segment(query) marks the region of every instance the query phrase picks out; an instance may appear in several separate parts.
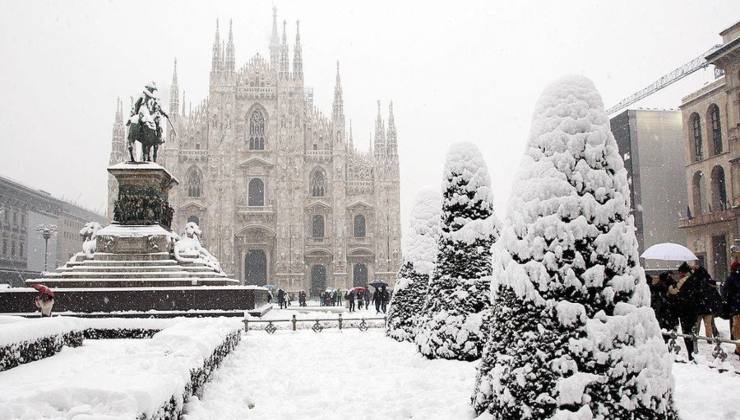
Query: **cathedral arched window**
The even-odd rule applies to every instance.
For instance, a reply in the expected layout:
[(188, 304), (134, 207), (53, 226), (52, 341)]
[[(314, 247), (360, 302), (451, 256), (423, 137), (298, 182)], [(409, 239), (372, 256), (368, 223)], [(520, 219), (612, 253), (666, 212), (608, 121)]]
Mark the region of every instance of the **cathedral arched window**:
[(312, 237), (315, 239), (324, 239), (324, 215), (314, 215), (312, 218)]
[(187, 189), (188, 197), (197, 198), (201, 197), (202, 191), (202, 181), (201, 176), (199, 172), (196, 168), (192, 168), (189, 172), (187, 179)]
[(326, 177), (322, 169), (317, 169), (313, 171), (310, 180), (310, 186), (311, 196), (316, 197), (323, 197), (326, 192)]
[(254, 178), (249, 181), (248, 188), (248, 206), (264, 206), (264, 182), (258, 178)]
[(354, 237), (359, 238), (364, 238), (366, 235), (366, 221), (364, 215), (355, 215), (354, 218), (353, 229)]
[(265, 146), (265, 119), (261, 110), (257, 109), (252, 112), (252, 113), (249, 119), (249, 150), (264, 150)]

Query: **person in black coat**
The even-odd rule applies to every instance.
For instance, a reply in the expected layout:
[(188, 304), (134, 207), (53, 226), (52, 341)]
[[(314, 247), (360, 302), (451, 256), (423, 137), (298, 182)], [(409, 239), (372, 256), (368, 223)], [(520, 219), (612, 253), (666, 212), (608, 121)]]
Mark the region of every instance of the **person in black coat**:
[(714, 316), (718, 316), (721, 312), (722, 308), (722, 300), (717, 288), (716, 283), (711, 277), (705, 268), (697, 265), (693, 270), (693, 275), (697, 280), (698, 291), (697, 310), (698, 319), (697, 320), (697, 331), (699, 330), (702, 321), (704, 322), (705, 334), (708, 337), (713, 337), (716, 330), (714, 323)]
[(678, 325), (678, 319), (675, 308), (675, 300), (674, 296), (669, 296), (668, 291), (669, 287), (675, 284), (669, 272), (663, 272), (658, 276), (656, 275), (650, 276), (650, 280), (649, 285), (651, 293), (651, 306), (655, 312), (656, 318), (662, 330), (674, 330)]
[(354, 312), (355, 310), (355, 295), (354, 291), (350, 291), (347, 295), (347, 299), (349, 303), (349, 312)]
[[(724, 286), (724, 292), (731, 323), (731, 328), (732, 338), (736, 340), (740, 339), (740, 262), (734, 261), (731, 266), (731, 273), (727, 279)], [(740, 345), (736, 345), (735, 354), (740, 356)]]
[[(678, 271), (679, 278), (675, 284), (668, 287), (668, 296), (674, 298), (676, 303), (675, 308), (680, 323), (682, 334), (694, 334), (698, 315), (697, 303), (699, 299), (699, 282), (696, 276), (693, 275), (689, 266), (684, 262), (679, 266)], [(690, 338), (685, 336), (684, 340), (688, 355), (688, 360), (693, 360), (693, 355), (695, 351), (695, 342)]]

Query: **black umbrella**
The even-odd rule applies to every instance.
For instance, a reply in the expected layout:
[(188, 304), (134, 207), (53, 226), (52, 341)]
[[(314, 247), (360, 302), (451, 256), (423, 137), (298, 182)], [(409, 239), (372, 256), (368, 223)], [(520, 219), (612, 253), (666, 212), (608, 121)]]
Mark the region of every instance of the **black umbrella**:
[(369, 284), (369, 285), (374, 287), (377, 289), (381, 288), (382, 287), (387, 287), (388, 285), (386, 282), (378, 280), (375, 281)]

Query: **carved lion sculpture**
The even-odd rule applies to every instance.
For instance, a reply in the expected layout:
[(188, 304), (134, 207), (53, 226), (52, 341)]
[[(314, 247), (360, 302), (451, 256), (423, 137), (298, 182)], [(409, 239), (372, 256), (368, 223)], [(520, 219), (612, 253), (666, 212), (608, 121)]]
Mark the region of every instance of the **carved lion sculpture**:
[(188, 222), (185, 227), (185, 231), (181, 236), (173, 235), (174, 245), (174, 255), (177, 261), (186, 263), (199, 262), (208, 266), (217, 272), (222, 272), (219, 262), (212, 254), (202, 246), (199, 237), (202, 233), (198, 225), (193, 222)]
[(80, 235), (83, 241), (82, 248), (83, 252), (87, 258), (92, 258), (94, 253), (96, 252), (96, 237), (97, 231), (102, 228), (100, 224), (96, 222), (87, 222), (84, 226), (79, 232)]

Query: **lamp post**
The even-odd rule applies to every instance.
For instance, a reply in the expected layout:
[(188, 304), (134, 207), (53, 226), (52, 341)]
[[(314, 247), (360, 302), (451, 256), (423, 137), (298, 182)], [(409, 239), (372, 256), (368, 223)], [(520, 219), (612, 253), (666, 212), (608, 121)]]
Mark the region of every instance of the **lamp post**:
[(36, 227), (36, 231), (40, 232), (45, 241), (44, 266), (44, 272), (48, 271), (47, 270), (48, 252), (48, 241), (57, 230), (57, 226), (49, 224), (41, 224)]

